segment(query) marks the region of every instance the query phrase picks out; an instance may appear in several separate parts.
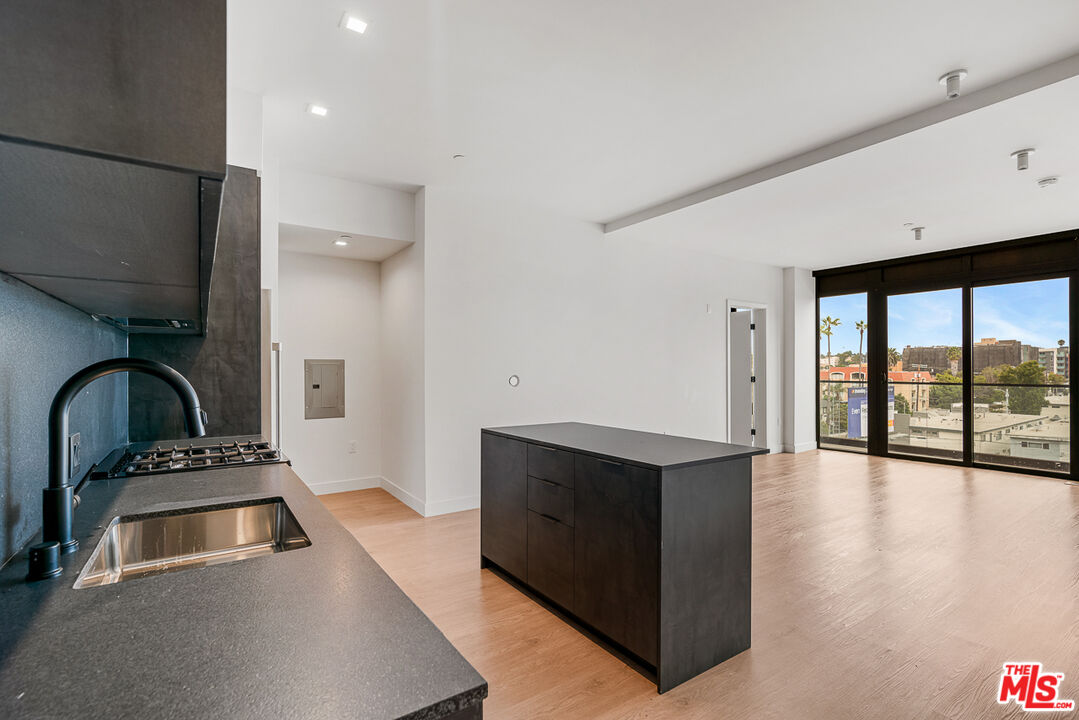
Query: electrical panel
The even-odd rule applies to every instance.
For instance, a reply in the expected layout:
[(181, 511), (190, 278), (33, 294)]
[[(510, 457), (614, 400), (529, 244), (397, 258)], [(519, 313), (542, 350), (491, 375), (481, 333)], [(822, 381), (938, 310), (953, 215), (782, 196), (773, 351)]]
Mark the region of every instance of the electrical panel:
[(305, 419), (339, 418), (345, 416), (345, 392), (344, 359), (305, 359)]

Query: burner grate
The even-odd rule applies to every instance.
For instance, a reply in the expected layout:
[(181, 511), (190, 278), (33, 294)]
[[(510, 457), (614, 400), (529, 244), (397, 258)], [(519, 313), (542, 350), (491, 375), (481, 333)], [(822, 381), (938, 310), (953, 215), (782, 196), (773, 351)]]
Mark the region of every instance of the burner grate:
[(193, 445), (183, 446), (176, 445), (170, 448), (161, 446), (138, 452), (129, 452), (118, 464), (117, 469), (128, 475), (148, 474), (190, 469), (196, 469), (271, 462), (278, 462), (281, 458), (279, 452), (271, 443), (264, 441), (236, 441), (231, 443), (219, 443), (215, 445), (197, 446)]

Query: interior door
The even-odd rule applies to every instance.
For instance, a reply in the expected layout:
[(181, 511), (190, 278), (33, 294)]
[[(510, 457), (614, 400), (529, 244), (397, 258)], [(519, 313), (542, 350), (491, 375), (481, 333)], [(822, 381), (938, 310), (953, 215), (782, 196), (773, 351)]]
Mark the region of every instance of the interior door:
[(732, 309), (730, 314), (729, 337), (728, 379), (729, 430), (730, 442), (745, 445), (754, 445), (756, 430), (753, 343), (753, 314), (751, 310)]

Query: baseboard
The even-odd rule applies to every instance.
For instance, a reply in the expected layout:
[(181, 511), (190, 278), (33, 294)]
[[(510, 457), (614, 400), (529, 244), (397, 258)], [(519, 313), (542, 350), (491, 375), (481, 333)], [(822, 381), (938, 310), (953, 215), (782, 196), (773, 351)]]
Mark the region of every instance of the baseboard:
[(433, 502), (426, 505), (426, 516), (434, 516), (475, 509), (479, 508), (480, 504), (480, 500), (479, 496), (466, 496), (447, 500)]
[(383, 477), (380, 481), (380, 486), (400, 501), (421, 515), (427, 517), (474, 509), (479, 508), (479, 496), (467, 496), (429, 503), (424, 502), (411, 493)]
[(804, 442), (792, 444), (783, 443), (783, 453), (799, 453), (811, 450), (816, 449), (817, 445), (816, 441), (808, 441)]
[(425, 516), (425, 505), (423, 501), (386, 478), (382, 477), (380, 480), (380, 487), (422, 516)]
[(380, 487), (383, 478), (376, 476), (369, 477), (335, 480), (308, 484), (309, 489), (316, 495), (320, 495), (375, 488)]

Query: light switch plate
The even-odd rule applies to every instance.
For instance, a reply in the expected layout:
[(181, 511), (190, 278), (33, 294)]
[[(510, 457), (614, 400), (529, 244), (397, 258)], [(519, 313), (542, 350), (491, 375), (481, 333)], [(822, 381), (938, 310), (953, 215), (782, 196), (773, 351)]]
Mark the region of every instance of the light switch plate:
[(70, 470), (69, 479), (75, 477), (79, 472), (81, 468), (81, 433), (76, 432), (69, 436), (69, 466)]

